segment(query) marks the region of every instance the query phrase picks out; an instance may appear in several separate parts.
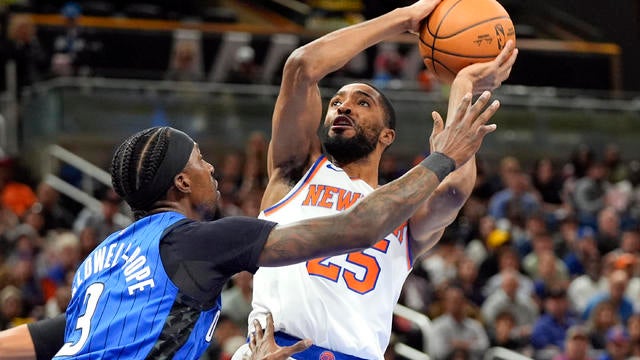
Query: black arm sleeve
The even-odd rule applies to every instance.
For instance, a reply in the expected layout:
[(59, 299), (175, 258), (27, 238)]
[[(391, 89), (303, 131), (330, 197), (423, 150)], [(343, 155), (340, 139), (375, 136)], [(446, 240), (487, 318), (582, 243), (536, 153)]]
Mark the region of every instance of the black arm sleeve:
[(211, 304), (218, 296), (227, 280), (234, 274), (245, 270), (254, 273), (258, 268), (257, 264), (264, 245), (275, 223), (248, 217), (228, 217), (216, 221), (208, 222), (188, 221), (173, 228), (162, 239), (160, 245), (160, 252), (163, 265), (171, 280), (178, 286), (182, 293), (203, 304)]
[(39, 321), (27, 324), (28, 329), (34, 345), (37, 360), (51, 360), (64, 343), (64, 336), (66, 320), (65, 313), (52, 318)]

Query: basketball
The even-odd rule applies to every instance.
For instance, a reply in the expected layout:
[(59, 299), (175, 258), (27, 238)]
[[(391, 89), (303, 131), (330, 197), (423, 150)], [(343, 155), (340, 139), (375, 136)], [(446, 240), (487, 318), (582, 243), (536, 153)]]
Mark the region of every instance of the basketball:
[(439, 80), (445, 83), (451, 83), (460, 69), (474, 63), (491, 61), (498, 55), (509, 39), (515, 40), (515, 29), (508, 13), (496, 0), (443, 0), (422, 23), (419, 32), (419, 49), (427, 69), (433, 73)]

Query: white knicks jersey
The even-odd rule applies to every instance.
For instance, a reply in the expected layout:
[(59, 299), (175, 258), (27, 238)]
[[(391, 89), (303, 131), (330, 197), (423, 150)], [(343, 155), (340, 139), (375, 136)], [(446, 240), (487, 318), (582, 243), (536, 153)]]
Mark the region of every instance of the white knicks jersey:
[[(300, 338), (310, 338), (316, 346), (367, 359), (382, 359), (390, 337), (393, 312), (404, 282), (412, 267), (406, 222), (371, 248), (344, 255), (318, 259), (283, 267), (261, 267), (255, 274), (253, 284), (253, 309), (249, 317), (249, 331), (253, 331), (252, 320), (258, 318), (264, 325), (266, 312), (270, 311), (273, 315), (276, 330)], [(325, 156), (321, 156), (300, 181), (280, 202), (262, 212), (259, 217), (280, 223), (288, 223), (304, 219), (335, 214), (352, 206), (374, 190), (365, 182), (358, 179), (351, 179), (345, 172), (328, 161)]]

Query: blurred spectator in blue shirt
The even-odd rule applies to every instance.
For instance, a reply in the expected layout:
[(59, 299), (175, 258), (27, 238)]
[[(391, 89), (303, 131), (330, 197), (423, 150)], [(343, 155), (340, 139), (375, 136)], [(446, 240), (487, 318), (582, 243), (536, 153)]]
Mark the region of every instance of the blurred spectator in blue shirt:
[(565, 289), (561, 287), (547, 289), (544, 299), (544, 305), (545, 313), (535, 322), (531, 338), (531, 343), (536, 351), (536, 358), (543, 359), (550, 359), (562, 352), (564, 349), (564, 344), (567, 332), (570, 327), (578, 323), (577, 318), (570, 313), (569, 305)]

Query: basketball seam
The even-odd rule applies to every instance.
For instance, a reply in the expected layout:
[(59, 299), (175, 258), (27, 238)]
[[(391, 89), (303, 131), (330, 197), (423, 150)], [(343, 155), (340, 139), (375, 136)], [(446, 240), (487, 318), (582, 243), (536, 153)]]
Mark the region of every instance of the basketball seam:
[[(441, 37), (437, 38), (439, 39), (447, 39), (455, 36), (472, 28), (482, 24), (496, 20), (503, 19), (510, 19), (510, 17), (508, 16), (498, 16), (500, 17), (496, 17), (484, 20), (480, 22), (475, 23), (469, 26), (447, 36)], [(435, 44), (435, 39), (434, 42)]]
[(428, 33), (434, 37), (434, 43), (438, 33), (438, 32), (442, 24), (448, 15), (459, 3), (463, 1), (464, 0), (458, 0), (457, 2), (450, 7), (442, 17), (440, 21), (436, 27), (435, 33), (432, 33), (431, 30), (428, 25), (428, 21), (426, 22), (426, 26)]
[[(461, 57), (471, 58), (482, 59), (492, 59), (496, 57), (496, 55), (487, 55), (483, 56), (475, 55), (469, 55), (458, 53), (450, 52), (443, 50), (434, 48), (428, 45), (423, 43), (424, 45), (432, 50), (432, 56), (436, 50), (439, 52), (447, 55), (451, 55)], [(431, 58), (432, 62), (434, 60), (433, 56)]]
[(434, 73), (436, 68), (435, 64), (437, 63), (443, 68), (453, 75), (455, 75), (455, 73), (449, 68), (440, 61), (437, 60), (432, 58), (432, 62), (434, 65)]
[[(463, 1), (464, 0), (459, 0), (449, 8), (441, 19), (436, 28), (436, 30), (434, 34), (432, 34), (433, 38), (433, 43), (431, 49), (432, 49), (431, 54), (431, 59), (433, 64), (434, 62), (435, 48), (435, 44), (437, 37), (437, 35), (444, 21), (448, 15), (457, 5)], [(436, 66), (433, 66), (433, 71), (436, 75), (437, 77), (437, 71)], [(427, 22), (426, 26), (427, 30), (431, 33), (431, 29), (429, 29), (428, 22)], [(451, 70), (447, 68), (447, 70), (449, 70), (450, 71)]]

